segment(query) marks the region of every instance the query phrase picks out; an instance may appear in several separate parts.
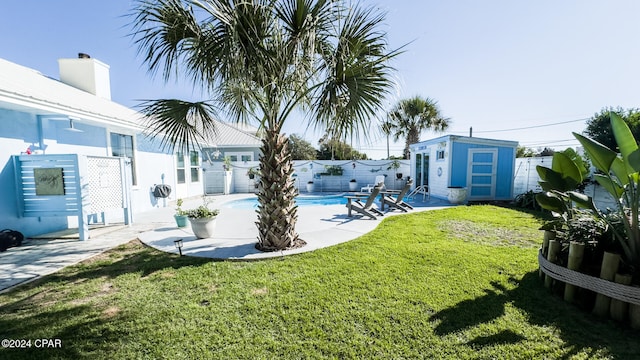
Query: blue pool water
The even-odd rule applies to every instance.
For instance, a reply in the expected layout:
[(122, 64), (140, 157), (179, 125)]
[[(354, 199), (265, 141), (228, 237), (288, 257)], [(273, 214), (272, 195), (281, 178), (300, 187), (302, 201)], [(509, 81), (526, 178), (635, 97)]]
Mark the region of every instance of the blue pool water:
[[(296, 204), (301, 207), (306, 206), (340, 205), (347, 203), (347, 199), (342, 195), (328, 195), (324, 196), (298, 196), (296, 199)], [(256, 209), (258, 205), (257, 197), (252, 197), (250, 198), (234, 200), (222, 204), (222, 208), (247, 209)]]

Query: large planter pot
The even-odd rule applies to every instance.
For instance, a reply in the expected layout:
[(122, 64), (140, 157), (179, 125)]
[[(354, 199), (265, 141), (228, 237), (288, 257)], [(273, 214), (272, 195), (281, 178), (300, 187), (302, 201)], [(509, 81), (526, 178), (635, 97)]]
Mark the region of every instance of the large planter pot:
[(307, 192), (310, 193), (314, 191), (314, 183), (307, 183), (306, 186)]
[(188, 218), (186, 215), (174, 215), (174, 218), (176, 222), (177, 226), (177, 227), (181, 228), (182, 227), (186, 227)]
[(358, 187), (358, 183), (356, 182), (351, 182), (350, 180), (349, 185), (349, 191), (357, 191)]
[(448, 188), (449, 192), (447, 196), (448, 201), (453, 204), (461, 204), (465, 201), (467, 196), (467, 192), (466, 188), (460, 187), (450, 187)]
[(233, 171), (225, 171), (224, 178), (224, 188), (223, 193), (226, 195), (233, 193), (234, 190), (233, 185)]
[(208, 238), (212, 237), (215, 227), (216, 221), (216, 217), (212, 218), (189, 218), (191, 225), (192, 230), (195, 236), (200, 239)]

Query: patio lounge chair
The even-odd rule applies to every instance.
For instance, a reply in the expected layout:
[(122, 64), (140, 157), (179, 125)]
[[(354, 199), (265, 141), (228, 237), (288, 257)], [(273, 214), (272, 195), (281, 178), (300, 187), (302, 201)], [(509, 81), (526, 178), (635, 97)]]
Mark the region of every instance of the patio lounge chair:
[(382, 203), (382, 209), (388, 205), (390, 210), (398, 209), (404, 212), (409, 212), (407, 211), (414, 208), (412, 206), (403, 201), (403, 199), (413, 184), (413, 180), (409, 180), (401, 191), (386, 191), (382, 192), (383, 196)]
[(384, 175), (379, 175), (378, 177), (377, 175), (374, 181), (374, 184), (368, 184), (365, 186), (361, 188), (361, 192), (364, 192), (371, 193), (371, 192), (376, 185), (381, 184), (382, 184), (381, 190), (382, 189), (386, 188), (385, 187), (384, 183), (385, 179)]
[(352, 215), (352, 210), (369, 217), (375, 220), (378, 217), (375, 215), (383, 216), (384, 214), (379, 210), (374, 207), (374, 203), (375, 199), (379, 194), (381, 190), (381, 186), (374, 186), (372, 192), (368, 194), (357, 194), (344, 197), (349, 201), (347, 202), (348, 216), (351, 217)]

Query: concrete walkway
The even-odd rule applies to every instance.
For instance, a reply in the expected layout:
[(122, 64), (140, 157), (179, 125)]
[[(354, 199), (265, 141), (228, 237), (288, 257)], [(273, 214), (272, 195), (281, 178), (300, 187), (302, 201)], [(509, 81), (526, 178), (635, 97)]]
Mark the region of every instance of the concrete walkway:
[[(91, 239), (86, 241), (71, 238), (60, 237), (50, 240), (26, 239), (21, 247), (11, 248), (0, 254), (0, 292), (4, 292), (14, 286), (57, 271), (62, 268), (82, 261), (122, 244), (138, 239), (147, 245), (166, 252), (179, 253), (174, 244), (175, 239), (183, 239), (183, 255), (217, 259), (252, 260), (289, 255), (310, 251), (352, 240), (373, 230), (382, 220), (363, 219), (359, 216), (348, 218), (345, 205), (335, 205), (299, 207), (297, 228), (300, 238), (306, 241), (307, 245), (302, 248), (284, 251), (263, 253), (255, 249), (258, 233), (255, 223), (257, 216), (254, 210), (225, 208), (224, 202), (253, 196), (246, 193), (211, 197), (215, 200), (210, 207), (223, 209), (217, 219), (216, 229), (214, 237), (209, 239), (196, 239), (189, 227), (177, 228), (173, 219), (174, 207), (159, 208), (135, 215), (133, 225), (90, 230)], [(416, 199), (413, 203), (416, 212), (450, 206), (446, 201), (435, 200), (421, 202)], [(196, 207), (202, 203), (199, 199), (185, 202), (182, 208)], [(400, 214), (399, 210), (387, 213), (385, 217)]]

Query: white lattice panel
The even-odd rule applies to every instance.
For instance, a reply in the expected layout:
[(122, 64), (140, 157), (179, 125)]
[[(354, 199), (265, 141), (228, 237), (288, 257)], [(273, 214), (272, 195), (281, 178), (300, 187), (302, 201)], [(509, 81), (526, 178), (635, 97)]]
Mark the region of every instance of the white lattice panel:
[(88, 157), (88, 171), (89, 195), (92, 212), (101, 212), (108, 209), (123, 208), (123, 175), (121, 172), (120, 158), (92, 157)]

